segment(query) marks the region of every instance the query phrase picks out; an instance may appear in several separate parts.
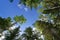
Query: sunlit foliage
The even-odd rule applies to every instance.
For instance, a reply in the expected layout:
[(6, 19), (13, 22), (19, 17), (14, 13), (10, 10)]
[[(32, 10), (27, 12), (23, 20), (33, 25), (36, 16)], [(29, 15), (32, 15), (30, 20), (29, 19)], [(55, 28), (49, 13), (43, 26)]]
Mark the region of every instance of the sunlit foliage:
[(22, 15), (20, 16), (15, 16), (14, 19), (15, 21), (21, 24), (26, 22), (26, 18)]

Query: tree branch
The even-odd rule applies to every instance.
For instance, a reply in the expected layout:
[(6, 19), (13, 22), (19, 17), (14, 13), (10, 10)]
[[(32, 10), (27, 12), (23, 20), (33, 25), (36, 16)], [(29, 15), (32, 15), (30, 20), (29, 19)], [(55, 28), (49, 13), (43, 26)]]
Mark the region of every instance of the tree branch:
[(60, 6), (56, 7), (50, 8), (46, 10), (43, 11), (48, 11), (56, 9), (60, 9)]

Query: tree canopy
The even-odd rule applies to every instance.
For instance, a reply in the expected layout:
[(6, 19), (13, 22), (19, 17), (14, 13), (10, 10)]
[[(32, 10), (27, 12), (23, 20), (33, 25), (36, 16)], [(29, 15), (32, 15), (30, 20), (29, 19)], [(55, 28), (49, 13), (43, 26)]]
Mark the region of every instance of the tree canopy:
[[(59, 33), (60, 33), (60, 0), (20, 0), (20, 2), (19, 2), (20, 4), (24, 4), (25, 6), (28, 6), (28, 7), (33, 8), (34, 7), (34, 8), (37, 8), (38, 6), (41, 6), (43, 8), (39, 9), (42, 14), (48, 15), (47, 19), (48, 18), (47, 21), (44, 20), (45, 18), (41, 19), (41, 17), (39, 18), (40, 20), (37, 20), (35, 25), (37, 25), (36, 27), (39, 27), (37, 29), (39, 29), (40, 31), (42, 31), (43, 35), (45, 35), (45, 40), (60, 40), (60, 34)], [(43, 10), (41, 11), (41, 10)], [(43, 20), (43, 21), (42, 21)]]
[[(42, 14), (42, 17), (41, 14), (39, 20), (37, 20), (34, 24), (35, 27), (41, 32), (42, 32), (43, 36), (44, 34), (45, 40), (60, 40), (60, 0), (20, 0), (19, 3), (20, 4), (22, 4), (32, 9), (33, 8), (38, 8), (38, 6), (41, 6), (41, 8), (39, 8), (39, 10)], [(13, 0), (10, 0), (10, 2), (13, 2)], [(16, 22), (18, 20), (17, 18)], [(44, 15), (45, 13), (45, 17)], [(48, 17), (47, 18), (47, 16), (48, 16)], [(46, 20), (45, 21), (45, 19), (46, 19)]]

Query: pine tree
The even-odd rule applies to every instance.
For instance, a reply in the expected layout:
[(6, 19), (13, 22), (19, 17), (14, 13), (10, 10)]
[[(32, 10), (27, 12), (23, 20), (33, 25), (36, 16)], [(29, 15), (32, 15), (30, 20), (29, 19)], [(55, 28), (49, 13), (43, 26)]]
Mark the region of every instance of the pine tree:
[[(34, 33), (34, 32), (31, 27), (29, 27), (25, 29), (24, 33), (22, 34), (22, 39), (25, 38), (24, 40), (43, 40), (41, 38), (39, 38), (41, 36), (39, 35), (40, 33), (37, 32), (37, 33)], [(36, 32), (36, 31), (35, 32)]]
[(10, 17), (6, 18), (4, 18), (0, 17), (0, 32), (1, 34), (4, 30), (8, 30), (9, 28), (10, 26), (11, 28), (11, 18)]
[(13, 30), (8, 32), (10, 32), (10, 35), (6, 35), (5, 40), (17, 40), (16, 37), (17, 37), (21, 34), (19, 34), (20, 30), (19, 32), (20, 27), (18, 27)]
[[(7, 34), (5, 39), (8, 40), (14, 40), (17, 35), (19, 31), (19, 29), (20, 27), (17, 28), (12, 31), (10, 31), (10, 27), (14, 27), (12, 26), (18, 23), (22, 24), (26, 22), (26, 20), (24, 16), (22, 15), (20, 16), (15, 16), (13, 21), (11, 19), (10, 17), (6, 18), (4, 18), (0, 17), (0, 31), (1, 35), (0, 36), (2, 36), (2, 33), (6, 30), (8, 30), (10, 34), (10, 36), (7, 35), (9, 34)], [(18, 38), (18, 40), (20, 40), (20, 38)], [(11, 22), (15, 22), (13, 23)], [(17, 39), (16, 39), (16, 40), (17, 40)]]

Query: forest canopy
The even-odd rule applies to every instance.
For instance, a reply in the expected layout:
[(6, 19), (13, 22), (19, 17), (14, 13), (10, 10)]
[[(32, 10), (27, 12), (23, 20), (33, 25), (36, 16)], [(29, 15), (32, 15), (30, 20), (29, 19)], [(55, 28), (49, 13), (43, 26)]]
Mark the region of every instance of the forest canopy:
[[(35, 40), (36, 39), (36, 40), (43, 40), (43, 39), (41, 39), (41, 35), (43, 35), (44, 38), (44, 40), (60, 40), (60, 0), (19, 0), (18, 4), (21, 4), (29, 8), (32, 10), (34, 8), (37, 9), (39, 7), (39, 9), (38, 9), (39, 13), (42, 13), (39, 15), (39, 19), (35, 21), (35, 23), (32, 24), (34, 26), (34, 28), (36, 28), (37, 31), (33, 31), (31, 27), (26, 28), (26, 30), (24, 32), (17, 40), (22, 40), (23, 38), (24, 40)], [(8, 39), (8, 40), (15, 40), (15, 37), (18, 36), (19, 30), (18, 30), (20, 27), (19, 27), (13, 30), (13, 31), (9, 30), (10, 25), (11, 26), (12, 24), (11, 24), (11, 18), (9, 17), (8, 18), (2, 18), (2, 17), (0, 17), (0, 22), (1, 24), (0, 24), (0, 29), (2, 30), (1, 32), (5, 30), (8, 30), (10, 34), (10, 36), (6, 36), (6, 40)], [(20, 23), (21, 24), (26, 22), (26, 18), (22, 15), (21, 16), (16, 16), (13, 18), (15, 22), (15, 23)], [(12, 3), (14, 2), (14, 0), (8, 0)], [(38, 32), (39, 32), (40, 36), (38, 36)], [(17, 0), (15, 0), (16, 2)], [(34, 32), (36, 32), (35, 34)], [(40, 7), (40, 6), (42, 6)], [(39, 31), (37, 32), (37, 31)], [(40, 37), (40, 39), (39, 38)], [(14, 23), (13, 23), (14, 24)]]

